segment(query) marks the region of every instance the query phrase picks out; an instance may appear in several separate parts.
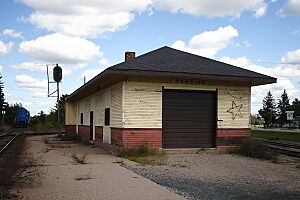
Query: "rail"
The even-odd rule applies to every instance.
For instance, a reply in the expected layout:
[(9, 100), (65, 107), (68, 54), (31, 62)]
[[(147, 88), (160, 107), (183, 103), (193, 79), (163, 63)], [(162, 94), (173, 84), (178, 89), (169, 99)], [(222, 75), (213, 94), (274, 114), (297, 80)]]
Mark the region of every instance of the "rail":
[(296, 157), (300, 157), (300, 143), (294, 142), (285, 141), (275, 140), (265, 140), (264, 143), (271, 149), (272, 149), (277, 152), (283, 154)]
[(17, 131), (14, 135), (9, 134), (15, 132), (15, 129), (10, 129), (8, 130), (4, 133), (0, 135), (0, 154), (16, 139), (19, 134), (18, 133)]

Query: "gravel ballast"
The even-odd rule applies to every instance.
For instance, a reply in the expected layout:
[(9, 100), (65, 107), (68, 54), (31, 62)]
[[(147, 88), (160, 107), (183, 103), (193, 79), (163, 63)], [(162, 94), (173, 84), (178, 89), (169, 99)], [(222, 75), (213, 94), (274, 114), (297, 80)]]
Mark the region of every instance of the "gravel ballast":
[(147, 178), (161, 185), (168, 187), (178, 193), (185, 196), (190, 199), (298, 199), (300, 196), (300, 169), (293, 165), (271, 163), (273, 162), (249, 158), (236, 155), (201, 152), (198, 154), (180, 154), (168, 155), (166, 165), (158, 166), (153, 166), (149, 165), (143, 166), (135, 164), (127, 164), (126, 167), (134, 172)]

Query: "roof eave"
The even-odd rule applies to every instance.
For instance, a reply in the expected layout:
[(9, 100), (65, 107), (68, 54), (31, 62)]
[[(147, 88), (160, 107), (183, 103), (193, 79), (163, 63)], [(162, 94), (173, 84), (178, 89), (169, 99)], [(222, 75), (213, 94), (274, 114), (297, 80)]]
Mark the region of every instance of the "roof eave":
[(278, 82), (277, 81), (277, 79), (272, 77), (266, 76), (264, 77), (266, 78), (256, 77), (248, 77), (234, 76), (214, 75), (204, 74), (182, 73), (169, 72), (153, 71), (131, 70), (117, 70), (112, 68), (108, 68), (102, 72), (82, 86), (69, 95), (67, 99), (68, 101), (74, 99), (80, 92), (85, 90), (92, 86), (99, 81), (105, 77), (112, 75), (118, 75), (123, 76), (127, 75), (138, 76), (164, 77), (173, 78), (196, 79), (200, 79), (210, 81), (217, 81), (234, 82), (245, 83), (249, 85), (250, 86), (255, 86), (269, 84)]

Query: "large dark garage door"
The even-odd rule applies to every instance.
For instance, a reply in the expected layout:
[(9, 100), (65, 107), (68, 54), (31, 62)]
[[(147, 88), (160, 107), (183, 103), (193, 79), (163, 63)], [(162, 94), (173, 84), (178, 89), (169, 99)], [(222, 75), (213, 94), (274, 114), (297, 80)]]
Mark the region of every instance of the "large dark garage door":
[(184, 90), (170, 90), (164, 89), (163, 92), (163, 148), (206, 148), (215, 147), (216, 119), (216, 92), (212, 91)]

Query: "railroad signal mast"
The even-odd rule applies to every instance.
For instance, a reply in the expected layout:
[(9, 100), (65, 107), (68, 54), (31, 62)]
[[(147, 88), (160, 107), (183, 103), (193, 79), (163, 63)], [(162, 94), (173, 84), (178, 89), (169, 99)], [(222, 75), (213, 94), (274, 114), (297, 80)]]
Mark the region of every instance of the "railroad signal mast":
[[(60, 95), (59, 90), (59, 83), (61, 82), (62, 78), (62, 69), (57, 63), (56, 65), (53, 69), (53, 77), (54, 81), (51, 81), (49, 80), (48, 65), (45, 66), (47, 66), (47, 70), (48, 88), (48, 97), (57, 97), (57, 120), (58, 136), (60, 137), (62, 135), (60, 129), (60, 110), (59, 99)], [(51, 84), (55, 84), (56, 82), (57, 89), (51, 93), (50, 92), (49, 85)], [(53, 95), (57, 92), (57, 96)]]

